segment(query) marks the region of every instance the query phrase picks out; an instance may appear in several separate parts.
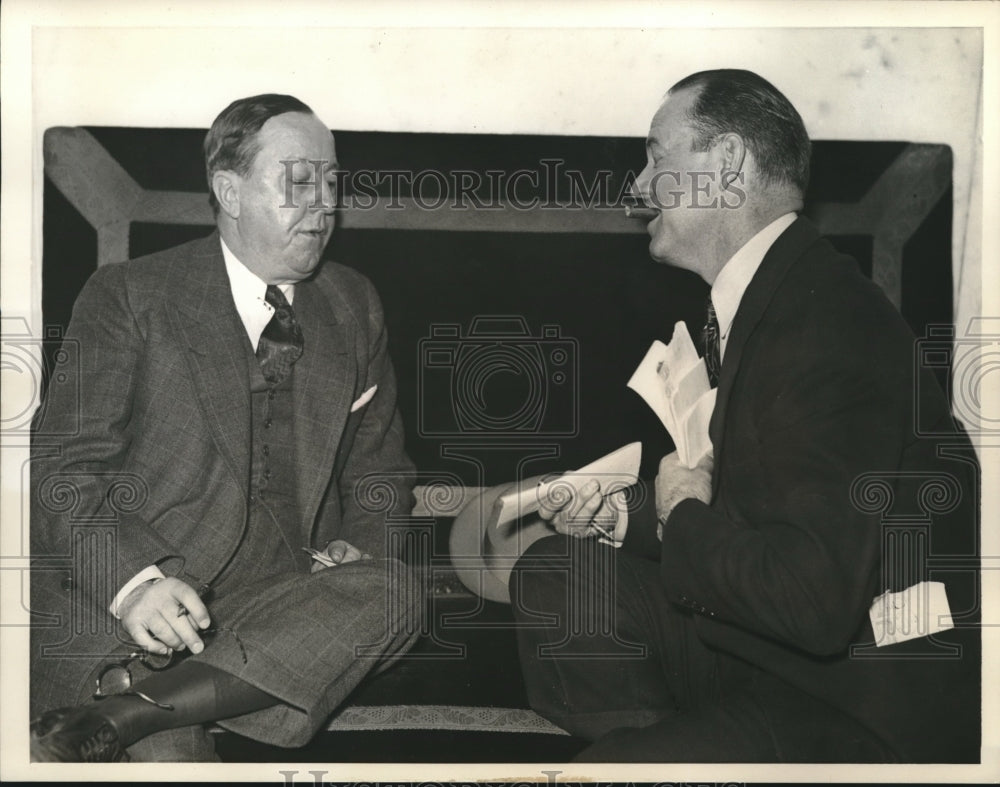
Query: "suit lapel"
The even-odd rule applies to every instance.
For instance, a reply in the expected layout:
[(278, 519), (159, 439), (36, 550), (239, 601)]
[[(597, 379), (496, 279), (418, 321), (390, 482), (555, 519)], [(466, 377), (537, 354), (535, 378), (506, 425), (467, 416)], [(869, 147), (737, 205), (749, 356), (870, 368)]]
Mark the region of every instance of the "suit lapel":
[(177, 279), (182, 290), (175, 303), (176, 326), (188, 345), (193, 382), (213, 440), (240, 488), (244, 488), (249, 477), (250, 417), (249, 370), (247, 360), (247, 336), (234, 304), (217, 233), (212, 233), (179, 267)]
[(337, 315), (346, 313), (344, 309), (338, 309), (338, 294), (325, 292), (318, 282), (314, 280), (296, 285), (293, 307), (304, 336), (304, 352), (295, 365), (293, 381), (295, 458), (301, 510), (306, 528), (310, 529), (323, 495), (329, 483), (337, 449), (349, 413), (357, 375), (357, 363), (354, 352), (354, 330), (349, 320), (339, 320)]
[(718, 489), (726, 414), (730, 397), (747, 342), (763, 316), (775, 292), (788, 271), (804, 250), (819, 238), (819, 232), (814, 225), (806, 219), (798, 218), (778, 238), (768, 251), (743, 295), (732, 325), (722, 364), (715, 407), (711, 418), (709, 430), (714, 452), (713, 471), (713, 490)]

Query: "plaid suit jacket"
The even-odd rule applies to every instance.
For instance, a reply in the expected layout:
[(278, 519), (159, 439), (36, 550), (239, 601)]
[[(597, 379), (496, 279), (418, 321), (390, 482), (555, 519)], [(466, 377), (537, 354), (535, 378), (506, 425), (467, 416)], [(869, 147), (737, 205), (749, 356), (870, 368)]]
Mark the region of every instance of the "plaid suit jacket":
[[(122, 637), (106, 609), (119, 587), (151, 563), (195, 585), (212, 582), (236, 549), (247, 521), (251, 440), (248, 339), (233, 302), (217, 233), (143, 259), (101, 267), (88, 281), (77, 300), (64, 344), (74, 362), (69, 373), (53, 380), (36, 418), (32, 467), (32, 610), (39, 622), (32, 639), (32, 695), (41, 707), (74, 701), (95, 661), (120, 648)], [(295, 309), (306, 338), (306, 351), (295, 366), (294, 428), (302, 545), (322, 546), (339, 537), (378, 557), (387, 554), (387, 521), (412, 509), (413, 468), (403, 449), (403, 435), (381, 306), (371, 283), (353, 270), (328, 262), (309, 280), (296, 285)], [(352, 413), (352, 405), (375, 385), (376, 394)]]

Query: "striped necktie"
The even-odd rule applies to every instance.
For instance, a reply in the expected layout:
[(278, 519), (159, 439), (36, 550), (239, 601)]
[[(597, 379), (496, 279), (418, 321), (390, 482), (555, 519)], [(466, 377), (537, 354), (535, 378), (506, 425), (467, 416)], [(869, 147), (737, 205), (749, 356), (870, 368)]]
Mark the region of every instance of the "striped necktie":
[(704, 357), (710, 385), (715, 388), (718, 384), (721, 369), (720, 338), (720, 328), (715, 309), (710, 296), (707, 303), (707, 317), (703, 331)]

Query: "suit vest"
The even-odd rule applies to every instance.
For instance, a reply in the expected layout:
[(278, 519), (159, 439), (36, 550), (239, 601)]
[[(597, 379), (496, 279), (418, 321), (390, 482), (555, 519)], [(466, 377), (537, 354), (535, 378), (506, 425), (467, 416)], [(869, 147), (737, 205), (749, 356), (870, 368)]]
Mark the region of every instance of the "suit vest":
[(257, 360), (247, 342), (251, 400), (251, 457), (248, 487), (248, 521), (238, 548), (228, 564), (214, 584), (219, 591), (285, 571), (302, 570), (309, 562), (305, 552), (300, 549), (306, 544), (302, 528), (298, 500), (295, 458), (293, 390), (295, 371), (280, 384), (270, 385), (264, 378)]

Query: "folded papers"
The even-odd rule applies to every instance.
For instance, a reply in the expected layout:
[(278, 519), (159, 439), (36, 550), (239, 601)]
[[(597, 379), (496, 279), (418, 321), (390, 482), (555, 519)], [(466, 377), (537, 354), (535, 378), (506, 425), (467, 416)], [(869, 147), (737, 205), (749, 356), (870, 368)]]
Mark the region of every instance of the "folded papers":
[(692, 469), (713, 449), (709, 434), (709, 424), (715, 404), (716, 389), (711, 388), (703, 359), (699, 357), (684, 323), (677, 321), (670, 344), (655, 340), (627, 385), (641, 396), (663, 423), (674, 442), (681, 464)]

